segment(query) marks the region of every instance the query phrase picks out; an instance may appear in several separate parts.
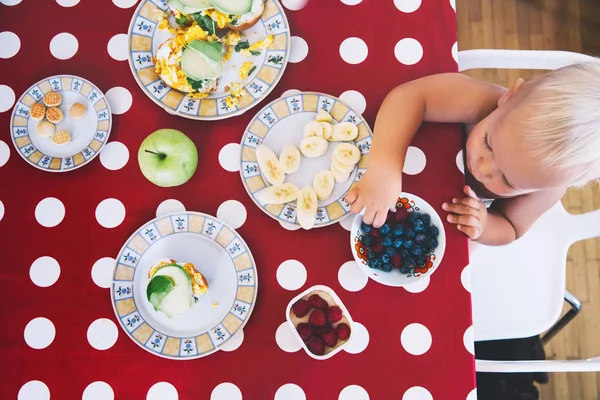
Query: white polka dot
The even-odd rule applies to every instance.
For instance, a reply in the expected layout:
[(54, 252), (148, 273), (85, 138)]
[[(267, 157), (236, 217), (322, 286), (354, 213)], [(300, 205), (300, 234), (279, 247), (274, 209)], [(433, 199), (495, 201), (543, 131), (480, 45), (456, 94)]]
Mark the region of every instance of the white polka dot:
[(402, 398), (402, 400), (433, 400), (433, 397), (430, 392), (426, 389), (425, 388), (416, 386), (417, 387), (412, 387), (405, 392)]
[(280, 264), (277, 270), (276, 275), (278, 283), (285, 289), (293, 291), (302, 287), (307, 279), (307, 271), (304, 265), (300, 262), (296, 260), (287, 260)]
[(53, 37), (50, 43), (50, 51), (53, 56), (58, 59), (63, 60), (70, 59), (77, 53), (78, 49), (78, 41), (75, 36), (69, 33), (64, 32), (58, 34)]
[(341, 0), (341, 2), (347, 5), (353, 6), (358, 4), (362, 2), (362, 0)]
[(411, 293), (420, 293), (424, 291), (429, 285), (430, 281), (430, 277), (428, 276), (426, 277), (408, 285), (403, 287), (405, 290)]
[(107, 45), (107, 50), (110, 56), (114, 59), (118, 61), (122, 61), (127, 60), (128, 56), (128, 38), (127, 34), (119, 34), (112, 36)]
[(28, 346), (34, 349), (43, 349), (49, 346), (53, 341), (56, 335), (56, 330), (54, 324), (48, 319), (41, 316), (30, 321), (26, 326), (24, 332), (24, 339)]
[(450, 4), (454, 11), (456, 11), (456, 0), (449, 0)]
[(409, 175), (416, 175), (422, 172), (426, 165), (426, 157), (423, 151), (418, 148), (413, 146), (409, 146), (407, 150), (403, 172)]
[(291, 231), (295, 231), (301, 229), (301, 227), (302, 226), (289, 223), (282, 221), (278, 221), (281, 226), (285, 229)]
[(458, 51), (457, 42), (455, 42), (452, 47), (451, 52), (453, 58), (458, 64)]
[(116, 259), (109, 257), (103, 257), (95, 262), (92, 267), (91, 272), (91, 276), (94, 283), (98, 286), (102, 288), (109, 288), (112, 283), (114, 269), (116, 264)]
[(352, 230), (352, 226), (355, 218), (355, 215), (351, 214), (346, 217), (340, 220), (339, 223), (345, 230), (350, 231)]
[(396, 45), (394, 51), (395, 55), (399, 62), (405, 65), (413, 65), (420, 61), (423, 55), (423, 49), (420, 43), (416, 39), (410, 38), (406, 38), (399, 41)]
[(0, 167), (4, 166), (8, 161), (10, 157), (10, 149), (9, 147), (4, 141), (0, 140)]
[(2, 201), (0, 201), (0, 222), (3, 218), (5, 213), (5, 209), (4, 205)]
[[(28, 382), (21, 387), (18, 393), (18, 400), (50, 400), (50, 393), (49, 389), (46, 384), (40, 381), (35, 380)], [(7, 4), (4, 2), (8, 0), (2, 0), (3, 4)]]
[(348, 261), (341, 266), (338, 272), (338, 280), (341, 286), (348, 291), (352, 292), (356, 292), (362, 290), (367, 284), (368, 280), (368, 276), (363, 272), (355, 261)]
[(475, 355), (474, 342), (474, 337), (473, 326), (470, 326), (465, 332), (463, 336), (463, 342), (467, 351), (473, 355)]
[(365, 350), (368, 345), (370, 340), (370, 336), (368, 331), (364, 325), (355, 321), (351, 326), (351, 337), (344, 349), (347, 352), (351, 354), (356, 354), (360, 353)]
[(21, 42), (19, 38), (15, 33), (9, 31), (0, 32), (0, 58), (5, 59), (11, 58), (17, 54), (21, 46)]
[(231, 352), (238, 349), (242, 344), (244, 339), (244, 332), (242, 329), (240, 332), (235, 335), (232, 339), (228, 340), (226, 344), (220, 347), (220, 349), (227, 352)]
[(110, 107), (112, 114), (123, 114), (129, 110), (132, 105), (132, 96), (129, 90), (123, 87), (113, 87), (107, 91), (105, 95)]
[(301, 91), (297, 89), (289, 89), (282, 93), (283, 94), (279, 97), (284, 98), (290, 96), (296, 95), (301, 93)]
[(146, 400), (178, 400), (179, 397), (176, 389), (171, 383), (165, 382), (158, 382), (149, 389), (147, 393)]
[(65, 215), (65, 208), (62, 202), (56, 198), (50, 197), (42, 200), (37, 204), (35, 211), (35, 218), (42, 226), (47, 227), (53, 227), (59, 224), (63, 219)]
[(233, 383), (226, 382), (218, 385), (214, 388), (211, 394), (210, 400), (242, 400), (242, 394), (239, 388)]
[(222, 168), (224, 168), (226, 171), (233, 172), (239, 171), (240, 167), (240, 147), (239, 143), (231, 143), (224, 146), (220, 151), (218, 157), (219, 162)]
[(283, 5), (290, 10), (295, 11), (297, 11), (305, 7), (308, 2), (308, 0), (282, 0)]
[(369, 400), (370, 398), (368, 393), (365, 389), (360, 386), (356, 385), (349, 385), (342, 390), (339, 395), (338, 400)]
[(105, 382), (100, 381), (96, 381), (88, 385), (84, 391), (82, 396), (82, 400), (114, 400), (114, 392), (111, 386)]
[(217, 210), (217, 217), (229, 225), (231, 228), (236, 229), (240, 227), (245, 223), (247, 216), (247, 212), (245, 206), (240, 202), (236, 200), (227, 200), (220, 205)]
[(346, 62), (350, 64), (358, 64), (364, 61), (368, 54), (368, 48), (366, 44), (361, 38), (351, 37), (344, 40), (341, 44), (339, 50), (342, 59)]
[(56, 2), (60, 5), (64, 7), (72, 7), (76, 5), (81, 1), (79, 0), (56, 0)]
[(127, 163), (129, 159), (129, 152), (127, 147), (123, 143), (114, 141), (105, 145), (100, 154), (100, 161), (104, 167), (110, 170), (118, 170), (124, 167)]
[(120, 8), (129, 8), (133, 6), (137, 3), (138, 0), (112, 0), (115, 5)]
[(457, 155), (456, 158), (456, 163), (457, 167), (463, 174), (465, 173), (464, 158), (463, 154), (463, 150), (460, 150)]
[(394, 3), (397, 9), (405, 13), (411, 13), (417, 10), (421, 5), (421, 0), (394, 0)]
[(102, 201), (97, 206), (95, 211), (95, 215), (97, 220), (100, 225), (106, 228), (112, 228), (116, 227), (122, 223), (125, 217), (126, 213), (125, 207), (122, 202), (118, 200), (113, 198), (109, 198)]
[(469, 292), (471, 292), (471, 274), (470, 265), (466, 265), (468, 266), (464, 267), (461, 273), (461, 282), (464, 288)]
[(0, 3), (9, 6), (13, 6), (18, 4), (21, 3), (22, 0), (0, 0)]
[(477, 400), (477, 389), (475, 388), (468, 394), (466, 400)]
[(340, 99), (347, 103), (349, 105), (357, 112), (360, 114), (363, 114), (366, 108), (366, 100), (364, 96), (360, 92), (353, 90), (349, 90), (344, 92), (340, 95)]
[(416, 355), (423, 355), (429, 350), (432, 344), (432, 337), (430, 331), (423, 325), (416, 322), (405, 327), (401, 334), (401, 342), (403, 347), (409, 354)]
[(288, 322), (283, 322), (277, 329), (275, 337), (277, 345), (284, 351), (290, 353), (299, 351), (302, 347), (300, 340)]
[(91, 323), (87, 331), (87, 338), (90, 345), (97, 350), (106, 350), (112, 347), (116, 342), (118, 338), (118, 328), (112, 320), (105, 318), (100, 318)]
[(289, 383), (282, 386), (276, 391), (275, 395), (274, 400), (306, 400), (306, 396), (304, 392), (301, 387), (295, 384)]
[(289, 58), (289, 62), (293, 63), (297, 63), (303, 61), (307, 57), (309, 50), (307, 42), (303, 38), (296, 36), (292, 36), (290, 44), (291, 48)]
[(4, 85), (0, 85), (0, 112), (5, 112), (11, 109), (15, 101), (16, 97), (14, 91), (8, 86)]
[(185, 212), (186, 210), (184, 205), (179, 201), (175, 199), (167, 199), (160, 203), (161, 204), (157, 207), (156, 214), (157, 218), (168, 214)]
[(31, 279), (34, 284), (40, 287), (48, 287), (54, 284), (59, 278), (61, 269), (59, 263), (53, 257), (44, 256), (35, 260), (31, 265), (29, 273)]

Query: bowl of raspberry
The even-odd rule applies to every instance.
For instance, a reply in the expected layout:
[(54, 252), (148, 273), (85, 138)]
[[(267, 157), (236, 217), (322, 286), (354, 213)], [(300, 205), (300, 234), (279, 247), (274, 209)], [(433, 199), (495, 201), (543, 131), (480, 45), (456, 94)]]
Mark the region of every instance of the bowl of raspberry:
[(402, 193), (397, 202), (395, 212), (389, 211), (385, 224), (378, 228), (374, 227), (363, 222), (364, 211), (356, 216), (351, 229), (351, 246), (354, 257), (361, 269), (372, 279), (382, 284), (390, 286), (406, 286), (433, 274), (440, 264), (444, 255), (446, 244), (445, 232), (441, 218), (429, 203), (417, 196), (409, 193)]

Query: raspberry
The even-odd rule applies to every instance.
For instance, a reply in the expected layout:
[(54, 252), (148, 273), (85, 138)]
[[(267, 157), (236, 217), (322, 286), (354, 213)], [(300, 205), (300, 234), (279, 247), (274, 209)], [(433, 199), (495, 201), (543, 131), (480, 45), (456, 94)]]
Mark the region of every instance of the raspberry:
[(322, 326), (312, 327), (313, 337), (322, 337), (323, 333), (327, 332), (326, 331), (329, 327), (326, 325)]
[(313, 338), (308, 344), (308, 348), (310, 352), (316, 355), (323, 355), (325, 352), (325, 342), (320, 338)]
[(313, 329), (309, 324), (305, 323), (299, 323), (296, 329), (303, 341), (307, 342), (312, 336), (313, 332)]
[(336, 346), (337, 342), (337, 333), (335, 329), (331, 327), (330, 327), (322, 334), (322, 338), (326, 346), (332, 348)]
[(395, 221), (397, 222), (401, 222), (407, 220), (408, 216), (408, 212), (403, 208), (399, 208), (395, 214)]
[(311, 304), (307, 301), (302, 299), (300, 299), (292, 306), (292, 310), (296, 317), (301, 318), (308, 314), (311, 308)]
[(333, 306), (328, 309), (327, 318), (327, 322), (331, 324), (332, 324), (342, 319), (342, 310), (337, 306)]
[(374, 242), (371, 247), (371, 251), (375, 253), (380, 253), (384, 251), (384, 247), (383, 247), (382, 243), (378, 242)]
[(377, 238), (381, 237), (381, 234), (378, 229), (374, 228), (372, 228), (371, 232), (370, 232), (372, 236)]
[(322, 310), (326, 310), (328, 307), (328, 303), (318, 295), (314, 294), (309, 297), (309, 301), (312, 307)]
[(394, 268), (399, 268), (402, 266), (403, 260), (401, 255), (397, 253), (397, 254), (394, 255), (391, 260), (391, 263)]
[(337, 337), (340, 340), (347, 340), (350, 336), (350, 329), (348, 325), (344, 323), (342, 323), (338, 325), (336, 329)]
[(320, 327), (325, 325), (327, 319), (325, 314), (324, 311), (320, 310), (321, 309), (317, 309), (312, 311), (309, 317), (309, 323), (314, 326)]

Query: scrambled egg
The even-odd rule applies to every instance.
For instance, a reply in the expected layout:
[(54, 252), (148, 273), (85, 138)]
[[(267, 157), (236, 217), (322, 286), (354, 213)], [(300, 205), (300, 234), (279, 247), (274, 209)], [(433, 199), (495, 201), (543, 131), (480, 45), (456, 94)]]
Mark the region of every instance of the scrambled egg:
[(248, 49), (244, 49), (240, 51), (240, 53), (246, 56), (250, 56), (252, 51), (258, 51), (262, 49), (265, 49), (272, 45), (274, 41), (274, 35), (270, 35), (265, 38), (265, 39), (258, 41), (251, 45)]
[(197, 271), (192, 263), (185, 263), (182, 265), (171, 259), (161, 259), (151, 268), (148, 274), (148, 278), (151, 279), (158, 270), (163, 267), (169, 265), (175, 264), (179, 266), (184, 268), (191, 280), (192, 290), (195, 295), (199, 296), (204, 294), (208, 292), (208, 284), (204, 276), (198, 271)]
[(230, 17), (214, 9), (213, 9), (206, 11), (206, 15), (208, 15), (212, 20), (216, 22), (218, 27), (221, 29), (225, 28), (229, 23), (233, 21), (233, 18)]
[(236, 46), (240, 41), (241, 37), (239, 32), (237, 31), (232, 30), (230, 31), (229, 31), (223, 36), (222, 41), (223, 45), (230, 46)]
[(225, 99), (226, 105), (229, 107), (233, 107), (239, 105), (239, 99), (247, 94), (247, 92), (244, 88), (241, 82), (233, 82), (225, 89), (230, 92), (230, 96)]
[(243, 63), (239, 71), (239, 75), (242, 80), (246, 78), (249, 74), (250, 70), (254, 67), (254, 65), (251, 61), (247, 61)]

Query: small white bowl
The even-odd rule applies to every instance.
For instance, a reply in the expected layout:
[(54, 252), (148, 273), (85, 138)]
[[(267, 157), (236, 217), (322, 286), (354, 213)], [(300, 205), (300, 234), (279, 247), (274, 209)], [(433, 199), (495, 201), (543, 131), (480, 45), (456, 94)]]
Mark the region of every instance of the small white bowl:
[(444, 227), (441, 218), (432, 206), (424, 200), (417, 196), (412, 194), (403, 192), (398, 200), (397, 208), (405, 208), (409, 213), (414, 212), (426, 213), (430, 215), (432, 224), (439, 228), (438, 245), (434, 251), (428, 255), (431, 259), (433, 266), (424, 273), (411, 273), (405, 274), (396, 269), (388, 272), (370, 268), (369, 262), (363, 252), (359, 255), (358, 250), (368, 248), (362, 243), (362, 239), (365, 234), (361, 227), (363, 220), (364, 211), (357, 215), (354, 220), (351, 231), (350, 242), (353, 255), (361, 270), (367, 274), (373, 280), (384, 285), (397, 287), (406, 286), (433, 274), (440, 264), (444, 255), (446, 244), (446, 240)]
[[(354, 323), (347, 309), (335, 292), (329, 287), (322, 285), (316, 285), (304, 291), (292, 299), (289, 303), (286, 310), (286, 320), (305, 351), (309, 356), (317, 360), (325, 360), (330, 358), (346, 347), (352, 338), (354, 330)], [(292, 306), (299, 300), (306, 297), (306, 301), (309, 296), (317, 292), (323, 292), (331, 297), (331, 299), (323, 299), (329, 302), (329, 306), (337, 305), (342, 310), (343, 316), (342, 320), (332, 325), (334, 327), (343, 322), (347, 322), (350, 329), (350, 335), (348, 339), (342, 343), (337, 345), (333, 350), (326, 349), (327, 352), (321, 356), (313, 354), (309, 349), (296, 330), (296, 324), (308, 321), (310, 313), (302, 318), (298, 318), (294, 315), (292, 317)], [(345, 317), (347, 321), (343, 321)]]

